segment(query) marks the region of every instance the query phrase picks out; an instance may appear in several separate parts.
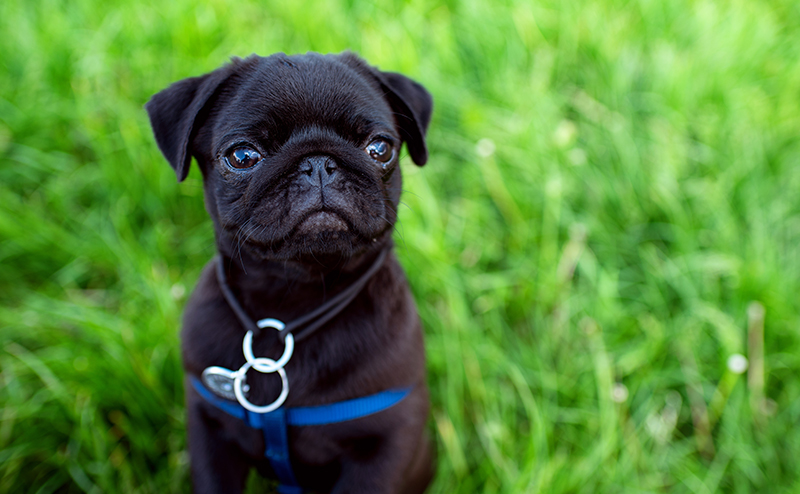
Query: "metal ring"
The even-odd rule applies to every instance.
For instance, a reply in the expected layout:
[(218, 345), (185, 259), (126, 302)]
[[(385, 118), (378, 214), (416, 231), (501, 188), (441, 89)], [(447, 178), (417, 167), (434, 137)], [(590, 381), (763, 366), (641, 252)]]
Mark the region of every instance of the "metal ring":
[(282, 321), (272, 318), (265, 318), (257, 321), (256, 325), (260, 328), (264, 328), (269, 327), (276, 329), (281, 332), (285, 327), (285, 325)]
[(245, 398), (242, 388), (242, 383), (247, 371), (251, 367), (256, 368), (255, 365), (266, 366), (275, 366), (276, 362), (268, 358), (257, 358), (252, 361), (248, 360), (235, 374), (234, 381), (234, 393), (237, 400), (245, 409), (255, 413), (267, 413), (275, 410), (283, 404), (288, 396), (289, 388), (288, 382), (285, 370), (281, 367), (277, 368), (277, 373), (280, 375), (282, 383), (282, 390), (279, 396), (273, 403), (263, 406), (254, 405)]
[[(263, 373), (272, 373), (277, 371), (285, 366), (291, 358), (294, 350), (294, 338), (292, 334), (288, 333), (285, 340), (285, 348), (281, 357), (277, 361), (266, 359), (274, 364), (268, 365), (264, 365), (255, 361), (260, 360), (254, 356), (252, 349), (253, 331), (249, 330), (246, 334), (243, 340), (243, 352), (247, 362), (251, 363), (253, 368), (257, 371)], [(263, 326), (266, 327), (276, 327), (274, 326)]]

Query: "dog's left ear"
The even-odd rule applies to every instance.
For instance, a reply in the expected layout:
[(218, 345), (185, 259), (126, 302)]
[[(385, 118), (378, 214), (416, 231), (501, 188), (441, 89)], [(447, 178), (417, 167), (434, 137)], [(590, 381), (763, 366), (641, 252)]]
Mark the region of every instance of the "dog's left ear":
[(175, 171), (179, 182), (183, 181), (188, 174), (191, 161), (190, 145), (191, 139), (197, 129), (197, 124), (207, 105), (222, 84), (232, 74), (236, 59), (234, 64), (230, 64), (206, 75), (184, 79), (175, 83), (153, 96), (145, 106), (149, 116), (154, 135), (160, 150)]
[(376, 71), (378, 79), (386, 92), (386, 97), (394, 113), (402, 135), (405, 141), (410, 155), (414, 163), (421, 166), (427, 162), (428, 154), (425, 138), (426, 131), (430, 122), (433, 106), (432, 97), (423, 86), (402, 74)]

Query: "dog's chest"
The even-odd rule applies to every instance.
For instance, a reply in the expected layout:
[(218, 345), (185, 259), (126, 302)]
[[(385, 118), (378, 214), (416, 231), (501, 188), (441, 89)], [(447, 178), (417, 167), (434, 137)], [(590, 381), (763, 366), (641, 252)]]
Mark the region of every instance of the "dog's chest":
[[(358, 371), (357, 354), (364, 341), (365, 328), (374, 322), (357, 303), (343, 312), (340, 319), (332, 321), (312, 336), (296, 343), (290, 353), (275, 328), (264, 328), (249, 342), (245, 342), (246, 331), (224, 300), (219, 297), (207, 297), (203, 294), (211, 290), (206, 285), (206, 281), (202, 278), (185, 311), (183, 328), (181, 334), (183, 363), (187, 372), (198, 379), (208, 367), (218, 367), (233, 372), (239, 371), (250, 360), (262, 358), (278, 361), (289, 352), (290, 357), (283, 367), (290, 387), (288, 403), (292, 403), (307, 396), (319, 397), (334, 385), (340, 385)], [(263, 404), (273, 401), (282, 391), (282, 379), (278, 372), (261, 372), (254, 368), (247, 368), (245, 380), (249, 398), (255, 403)], [(221, 387), (233, 381), (221, 379), (215, 382)], [(358, 313), (360, 317), (346, 317), (353, 312)], [(223, 393), (216, 393), (228, 397)]]

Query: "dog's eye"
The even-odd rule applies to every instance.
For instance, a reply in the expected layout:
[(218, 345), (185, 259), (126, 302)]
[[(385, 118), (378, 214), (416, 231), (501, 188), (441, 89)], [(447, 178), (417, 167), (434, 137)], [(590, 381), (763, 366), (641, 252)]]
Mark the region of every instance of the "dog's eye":
[(230, 152), (227, 157), (228, 161), (233, 167), (242, 169), (251, 167), (257, 164), (262, 158), (260, 154), (252, 148), (246, 147), (239, 147)]
[(366, 148), (367, 153), (375, 160), (381, 163), (388, 163), (392, 158), (394, 153), (392, 145), (388, 142), (382, 139), (376, 139), (369, 144)]

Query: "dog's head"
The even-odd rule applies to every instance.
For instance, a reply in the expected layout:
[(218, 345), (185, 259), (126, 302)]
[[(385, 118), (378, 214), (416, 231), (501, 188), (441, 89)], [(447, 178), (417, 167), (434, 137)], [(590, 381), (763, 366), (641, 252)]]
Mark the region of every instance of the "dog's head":
[(153, 96), (146, 106), (159, 147), (182, 181), (187, 176), (192, 155), (196, 158), (203, 175), (207, 210), (214, 221), (219, 249), (230, 256), (239, 247), (260, 259), (285, 260), (308, 257), (353, 256), (388, 243), (395, 220), (401, 187), (398, 159), (403, 141), (413, 161), (421, 167), (427, 160), (425, 132), (431, 116), (432, 98), (422, 86), (403, 75), (378, 71), (353, 54), (323, 55), (309, 53), (298, 56), (278, 55), (240, 59), (204, 76), (182, 80)]

